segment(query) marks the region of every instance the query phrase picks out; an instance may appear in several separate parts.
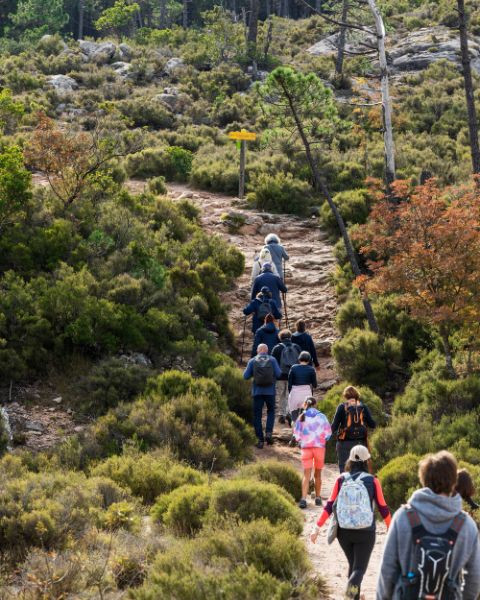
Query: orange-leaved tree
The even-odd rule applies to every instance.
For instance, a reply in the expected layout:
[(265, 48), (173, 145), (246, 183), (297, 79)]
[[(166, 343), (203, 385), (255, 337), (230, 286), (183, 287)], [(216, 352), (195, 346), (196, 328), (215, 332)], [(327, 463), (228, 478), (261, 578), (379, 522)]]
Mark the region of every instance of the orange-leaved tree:
[(363, 245), (361, 251), (367, 258), (373, 276), (367, 281), (358, 282), (374, 292), (396, 294), (400, 304), (408, 309), (412, 316), (434, 327), (438, 332), (442, 341), (448, 370), (452, 377), (456, 376), (452, 356), (450, 338), (455, 329), (479, 321), (480, 312), (480, 193), (474, 185), (458, 188), (441, 189), (435, 180), (431, 178), (425, 185), (412, 189), (406, 181), (398, 181), (393, 184), (395, 197), (403, 201), (394, 205), (386, 198), (377, 203), (373, 209), (368, 223), (360, 228), (358, 235)]
[(117, 133), (105, 132), (98, 121), (92, 130), (87, 132), (66, 127), (61, 128), (56, 125), (53, 120), (43, 114), (39, 114), (38, 123), (25, 153), (26, 160), (29, 165), (45, 174), (53, 192), (66, 209), (79, 199), (101, 170), (106, 168), (110, 162), (138, 150), (140, 146)]

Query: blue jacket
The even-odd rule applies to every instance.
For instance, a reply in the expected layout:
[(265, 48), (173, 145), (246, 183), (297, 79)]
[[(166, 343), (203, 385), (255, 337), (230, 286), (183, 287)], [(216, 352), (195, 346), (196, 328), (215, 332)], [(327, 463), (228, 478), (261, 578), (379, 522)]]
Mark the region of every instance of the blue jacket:
[(282, 306), (281, 296), (280, 292), (287, 293), (287, 288), (281, 278), (268, 271), (257, 276), (252, 287), (251, 297), (252, 301), (258, 294), (264, 286), (268, 287), (272, 294), (272, 298), (276, 303), (280, 310)]
[(267, 344), (269, 350), (269, 354), (271, 354), (272, 350), (280, 341), (278, 336), (279, 330), (275, 327), (274, 323), (267, 323), (258, 329), (255, 334), (252, 350), (251, 356), (253, 357), (257, 354), (257, 350), (258, 346), (262, 343)]
[(316, 372), (313, 366), (299, 364), (291, 367), (288, 379), (288, 389), (290, 392), (293, 386), (308, 385), (315, 389), (317, 386)]
[[(275, 396), (276, 386), (275, 382), (270, 386), (258, 386), (253, 381), (252, 388), (252, 395), (255, 396), (262, 395)], [(244, 379), (247, 380), (253, 377), (253, 369), (255, 358), (256, 357), (252, 357), (249, 361), (245, 370), (243, 374)], [(279, 379), (281, 375), (281, 370), (275, 358), (271, 357), (270, 358), (273, 364), (276, 379)]]
[[(243, 309), (243, 313), (247, 316), (253, 313), (252, 324), (252, 332), (255, 333), (264, 323), (259, 319), (257, 315), (257, 311), (259, 307), (264, 300), (263, 296), (260, 298), (256, 298), (250, 302), (248, 306)], [(271, 314), (277, 319), (282, 319), (282, 314), (279, 310), (277, 305), (273, 299), (266, 298), (270, 305), (271, 309)]]
[(292, 341), (300, 347), (304, 351), (309, 352), (312, 358), (312, 362), (317, 368), (319, 365), (316, 348), (311, 335), (306, 332), (302, 333), (296, 332), (292, 336)]
[(283, 266), (282, 261), (285, 260), (285, 261), (289, 260), (289, 256), (282, 245), (273, 241), (266, 245), (270, 252), (273, 261), (283, 282)]

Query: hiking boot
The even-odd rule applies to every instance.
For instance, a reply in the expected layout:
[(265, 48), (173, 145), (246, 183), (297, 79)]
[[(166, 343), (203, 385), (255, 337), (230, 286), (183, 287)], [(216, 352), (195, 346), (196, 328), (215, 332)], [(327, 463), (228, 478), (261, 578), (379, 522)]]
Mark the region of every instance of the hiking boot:
[(267, 435), (266, 437), (266, 441), (267, 445), (273, 445), (274, 443), (273, 437), (271, 435)]
[(279, 417), (278, 421), (280, 424), (284, 424), (286, 423), (286, 419), (283, 415)]
[(307, 507), (307, 503), (306, 499), (302, 499), (299, 501), (299, 505), (298, 505), (300, 509), (306, 509)]
[(256, 448), (259, 449), (263, 449), (264, 447), (264, 442), (262, 441), (258, 441), (256, 445)]
[(289, 447), (295, 447), (297, 446), (297, 442), (295, 438), (294, 439), (293, 435), (289, 442)]
[(320, 497), (316, 497), (315, 500), (315, 505), (321, 507), (323, 506), (323, 503), (321, 498)]
[(290, 428), (292, 425), (292, 420), (291, 415), (287, 415), (286, 418), (286, 420)]

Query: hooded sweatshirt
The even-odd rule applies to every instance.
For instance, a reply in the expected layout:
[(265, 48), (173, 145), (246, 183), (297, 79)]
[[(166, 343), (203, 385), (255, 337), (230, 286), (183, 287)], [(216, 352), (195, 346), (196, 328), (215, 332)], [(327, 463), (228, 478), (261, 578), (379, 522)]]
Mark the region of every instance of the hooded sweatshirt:
[(326, 416), (315, 408), (309, 408), (304, 412), (305, 418), (303, 422), (300, 418), (296, 421), (294, 435), (299, 444), (301, 449), (314, 448), (325, 448), (328, 440), (331, 436), (331, 428), (328, 420)]
[[(377, 586), (376, 600), (400, 600), (401, 576), (407, 574), (410, 569), (411, 553), (413, 549), (411, 527), (404, 507), (396, 512), (386, 540), (380, 574)], [(480, 593), (480, 555), (477, 525), (468, 515), (458, 537), (453, 551), (450, 575), (456, 581), (463, 569), (464, 579), (464, 586), (463, 593), (459, 593), (458, 600), (477, 600)], [(422, 524), (429, 533), (436, 534), (443, 534), (448, 530), (453, 520), (462, 511), (462, 500), (458, 494), (452, 497), (448, 497), (436, 494), (429, 488), (423, 488), (413, 493), (408, 503), (417, 511)]]
[(271, 354), (272, 350), (280, 341), (278, 336), (279, 330), (275, 327), (274, 323), (267, 323), (256, 331), (253, 344), (252, 351), (252, 357), (256, 356), (258, 346), (263, 343), (268, 346), (269, 354)]

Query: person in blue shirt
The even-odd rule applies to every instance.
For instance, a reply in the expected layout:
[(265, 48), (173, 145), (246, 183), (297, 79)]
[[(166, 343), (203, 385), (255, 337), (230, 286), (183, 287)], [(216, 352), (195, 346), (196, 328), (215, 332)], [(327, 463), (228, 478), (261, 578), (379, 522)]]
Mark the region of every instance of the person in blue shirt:
[(272, 298), (281, 310), (282, 306), (281, 293), (287, 293), (287, 288), (282, 280), (279, 276), (273, 274), (271, 263), (268, 262), (263, 265), (261, 274), (256, 277), (253, 284), (251, 294), (251, 300), (254, 299), (264, 286), (268, 287), (272, 295)]
[(251, 301), (243, 310), (244, 315), (248, 316), (248, 315), (253, 314), (252, 321), (252, 332), (255, 334), (258, 329), (264, 324), (266, 316), (269, 314), (273, 315), (275, 319), (279, 320), (282, 318), (282, 314), (279, 310), (277, 305), (271, 296), (271, 293), (268, 287), (264, 286), (256, 298)]
[(265, 320), (265, 324), (256, 331), (252, 348), (251, 356), (254, 357), (257, 353), (258, 346), (261, 344), (266, 344), (268, 348), (268, 353), (270, 354), (275, 346), (280, 343), (279, 336), (279, 329), (275, 325), (275, 320), (273, 314), (268, 314)]
[[(275, 404), (276, 380), (280, 378), (282, 373), (279, 365), (275, 358), (268, 354), (268, 348), (266, 344), (259, 344), (256, 357), (250, 359), (243, 374), (245, 380), (253, 379), (252, 387), (253, 405), (253, 416), (255, 432), (258, 440), (256, 448), (263, 449), (265, 439), (268, 445), (273, 444), (273, 430), (275, 418)], [(265, 437), (262, 424), (262, 416), (264, 403), (266, 405), (267, 411), (267, 416), (265, 432)]]

